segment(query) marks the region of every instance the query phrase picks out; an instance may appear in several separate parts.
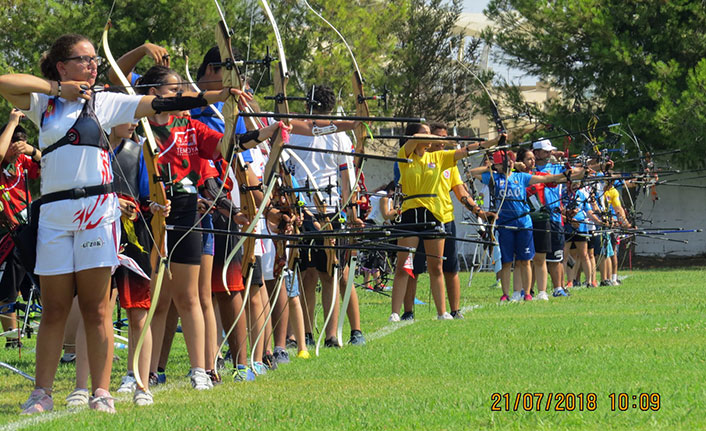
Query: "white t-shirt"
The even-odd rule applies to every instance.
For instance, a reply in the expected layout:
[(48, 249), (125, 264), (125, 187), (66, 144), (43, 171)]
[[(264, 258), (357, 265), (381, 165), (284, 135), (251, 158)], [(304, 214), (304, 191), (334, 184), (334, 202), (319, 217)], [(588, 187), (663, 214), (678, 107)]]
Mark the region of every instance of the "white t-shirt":
[[(387, 192), (383, 190), (377, 192), (369, 198), (371, 210), (368, 219), (374, 221), (378, 226), (383, 224), (387, 221), (383, 216), (381, 209), (382, 199), (387, 197)], [(389, 212), (392, 204), (391, 199), (387, 199), (387, 211)]]
[[(317, 185), (322, 188), (332, 184), (331, 193), (321, 192), (328, 214), (338, 210), (336, 206), (340, 199), (338, 187), (338, 175), (340, 170), (342, 175), (348, 175), (352, 188), (354, 179), (353, 157), (336, 154), (329, 154), (318, 152), (296, 150), (296, 154), (312, 173)], [(312, 137), (292, 134), (290, 138), (290, 145), (349, 152), (353, 153), (354, 149), (351, 139), (344, 133), (340, 132), (333, 134)], [(299, 161), (292, 157), (288, 162), (288, 166), (297, 182), (303, 187), (307, 182), (308, 177), (305, 170), (299, 166)], [(309, 194), (303, 193), (306, 204), (312, 213), (318, 213)], [(308, 185), (313, 188), (313, 183)]]
[[(113, 179), (112, 169), (109, 153), (96, 147), (81, 145), (66, 145), (41, 158), (41, 194), (46, 194), (81, 187), (112, 183)], [(73, 200), (62, 200), (42, 205), (39, 222), (44, 226), (54, 229), (71, 231), (90, 229), (113, 222), (121, 216), (117, 198), (115, 194), (94, 196)], [(84, 100), (72, 102), (42, 94), (31, 93), (30, 109), (24, 112), (30, 120), (39, 127), (39, 148), (43, 150), (60, 140), (74, 124), (83, 108)], [(134, 121), (135, 113), (141, 97), (107, 92), (100, 92), (95, 95), (95, 112), (101, 126), (105, 129)]]

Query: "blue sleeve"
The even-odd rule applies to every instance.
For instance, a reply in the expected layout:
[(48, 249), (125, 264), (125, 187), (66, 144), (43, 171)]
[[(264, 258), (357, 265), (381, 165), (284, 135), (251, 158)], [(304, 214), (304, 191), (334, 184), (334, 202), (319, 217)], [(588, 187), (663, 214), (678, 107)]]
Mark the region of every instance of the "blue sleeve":
[(139, 197), (141, 201), (149, 199), (150, 194), (149, 189), (149, 179), (146, 164), (144, 157), (144, 154), (141, 150), (139, 158), (138, 176), (139, 174)]
[(238, 134), (243, 134), (247, 133), (247, 130), (243, 117), (238, 116), (236, 124), (235, 133)]
[(129, 83), (133, 86), (135, 86), (138, 79), (141, 78), (142, 75), (140, 75), (134, 72), (132, 72), (131, 75), (131, 83)]
[(488, 172), (483, 172), (481, 176), (481, 182), (486, 185), (488, 185), (490, 181), (490, 173)]
[(394, 181), (396, 185), (398, 184), (401, 177), (401, 174), (398, 162), (394, 162), (393, 172), (394, 176)]
[(530, 184), (529, 184), (532, 177), (532, 175), (527, 173), (521, 173), (521, 181), (524, 187), (525, 188), (529, 187)]

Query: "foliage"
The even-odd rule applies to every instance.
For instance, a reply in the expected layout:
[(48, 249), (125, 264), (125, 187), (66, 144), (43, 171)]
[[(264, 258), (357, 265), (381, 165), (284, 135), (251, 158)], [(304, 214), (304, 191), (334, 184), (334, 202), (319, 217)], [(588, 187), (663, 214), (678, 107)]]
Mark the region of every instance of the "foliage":
[[(619, 121), (630, 125), (647, 148), (658, 149), (685, 147), (682, 160), (702, 161), (704, 157), (696, 157), (695, 146), (687, 143), (698, 142), (703, 133), (703, 108), (693, 116), (689, 107), (700, 107), (698, 96), (698, 73), (695, 69), (706, 53), (706, 36), (702, 30), (706, 22), (706, 11), (702, 3), (685, 0), (654, 2), (627, 2), (616, 0), (593, 0), (538, 2), (530, 0), (491, 0), (485, 13), (498, 25), (485, 36), (503, 49), (505, 62), (543, 80), (561, 90), (564, 98), (551, 106), (549, 113), (553, 121), (571, 127), (571, 123), (584, 123), (595, 114), (605, 123)], [(685, 122), (699, 125), (694, 128), (683, 127)], [(678, 130), (679, 139), (669, 136)]]

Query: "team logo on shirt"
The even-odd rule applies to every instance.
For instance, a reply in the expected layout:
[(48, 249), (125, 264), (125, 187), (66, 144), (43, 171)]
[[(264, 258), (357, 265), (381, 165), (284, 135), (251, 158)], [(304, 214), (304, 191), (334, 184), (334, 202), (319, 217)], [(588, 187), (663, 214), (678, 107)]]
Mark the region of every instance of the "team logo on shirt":
[(444, 178), (449, 179), (451, 175), (450, 170), (445, 170), (444, 172), (443, 170), (443, 174)]
[(433, 162), (431, 162), (427, 164), (428, 168), (432, 169), (436, 168), (436, 164)]

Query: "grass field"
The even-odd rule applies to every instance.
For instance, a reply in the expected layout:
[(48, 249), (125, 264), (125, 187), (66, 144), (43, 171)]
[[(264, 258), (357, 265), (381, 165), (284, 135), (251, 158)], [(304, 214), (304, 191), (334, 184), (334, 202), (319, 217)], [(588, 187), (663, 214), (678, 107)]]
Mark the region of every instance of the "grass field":
[[(17, 415), (31, 388), (30, 382), (0, 368), (0, 429), (72, 429), (76, 430), (179, 429), (217, 430), (238, 429), (331, 429), (435, 429), (706, 429), (706, 375), (705, 298), (702, 294), (706, 269), (623, 272), (627, 277), (621, 286), (573, 290), (572, 297), (499, 306), (500, 289), (492, 288), (492, 274), (476, 274), (472, 288), (466, 290), (467, 274), (462, 274), (463, 306), (467, 309), (465, 321), (435, 321), (433, 307), (417, 305), (415, 324), (388, 324), (389, 298), (361, 291), (363, 329), (369, 341), (365, 347), (346, 347), (339, 351), (325, 350), (319, 358), (296, 360), (250, 383), (227, 382), (206, 393), (193, 391), (184, 376), (189, 369), (182, 338), (177, 337), (167, 371), (167, 385), (155, 389), (155, 406), (136, 409), (128, 398), (120, 399), (117, 416), (67, 410), (63, 399), (72, 388), (74, 366), (61, 365), (55, 389), (55, 412), (28, 419)], [(0, 351), (0, 359), (32, 373), (34, 356), (26, 349), (19, 361), (16, 351)], [(660, 394), (659, 410), (640, 411), (640, 393)], [(558, 411), (555, 394), (547, 409), (549, 394), (572, 393), (560, 406), (569, 409), (574, 398), (574, 411)], [(491, 411), (493, 393), (508, 394), (509, 412), (501, 396), (500, 411)], [(114, 391), (125, 368), (125, 350), (120, 350), (123, 359), (114, 367)], [(423, 279), (418, 298), (428, 303), (427, 279)], [(618, 410), (619, 393), (627, 394), (627, 411)], [(517, 394), (537, 394), (520, 400), (517, 411), (514, 406)], [(616, 411), (611, 410), (611, 393), (616, 394)], [(524, 401), (532, 400), (532, 411), (523, 410)], [(543, 399), (537, 412), (540, 393)]]

